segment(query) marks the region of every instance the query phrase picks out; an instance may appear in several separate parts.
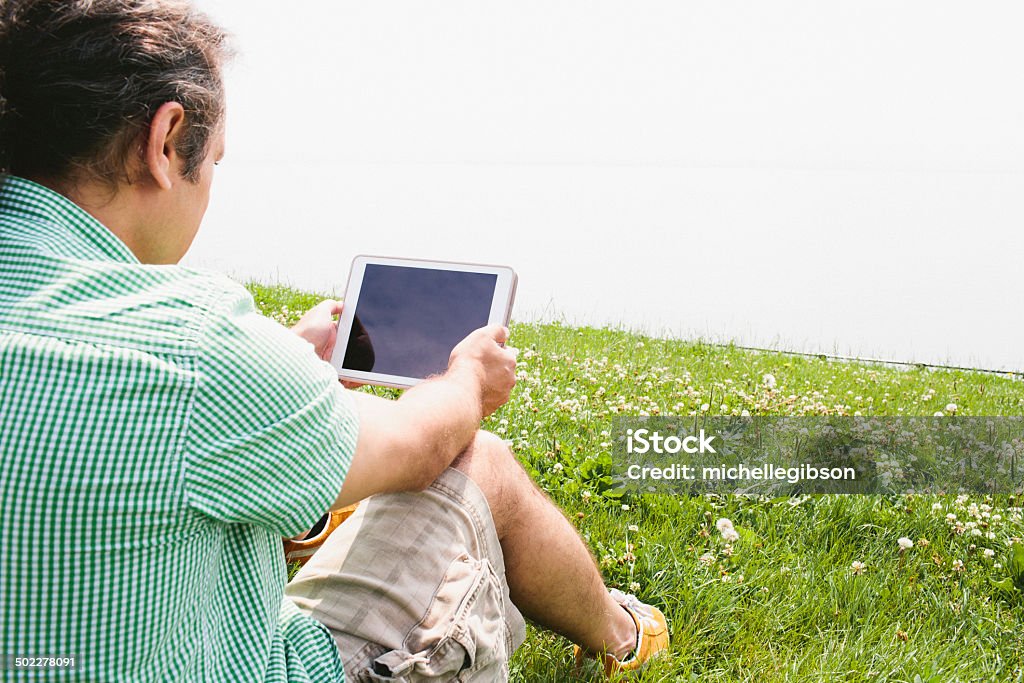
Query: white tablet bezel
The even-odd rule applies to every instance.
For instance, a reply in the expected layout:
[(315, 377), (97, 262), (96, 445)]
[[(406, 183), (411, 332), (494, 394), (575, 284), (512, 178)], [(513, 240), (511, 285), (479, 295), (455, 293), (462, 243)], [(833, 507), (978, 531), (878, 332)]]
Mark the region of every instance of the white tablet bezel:
[(495, 274), (497, 278), (487, 324), (509, 325), (518, 277), (512, 268), (504, 266), (365, 255), (358, 255), (353, 260), (344, 297), (344, 306), (338, 324), (338, 334), (331, 362), (338, 373), (339, 379), (368, 384), (404, 389), (419, 383), (423, 379), (373, 372), (345, 369), (342, 365), (347, 347), (366, 266), (372, 264), (476, 273)]

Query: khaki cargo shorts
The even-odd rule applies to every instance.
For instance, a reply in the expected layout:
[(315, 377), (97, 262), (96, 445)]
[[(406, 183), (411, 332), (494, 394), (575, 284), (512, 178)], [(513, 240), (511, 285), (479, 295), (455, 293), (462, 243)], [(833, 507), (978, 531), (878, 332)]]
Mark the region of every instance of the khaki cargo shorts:
[(509, 657), (525, 638), (525, 620), (509, 598), (502, 553), (486, 499), (477, 485), (461, 472), (450, 467), (424, 492), (376, 495), (360, 503), (355, 513), (334, 531), (287, 586), (285, 596), (331, 631), (341, 653), (348, 682), (379, 681), (507, 681)]

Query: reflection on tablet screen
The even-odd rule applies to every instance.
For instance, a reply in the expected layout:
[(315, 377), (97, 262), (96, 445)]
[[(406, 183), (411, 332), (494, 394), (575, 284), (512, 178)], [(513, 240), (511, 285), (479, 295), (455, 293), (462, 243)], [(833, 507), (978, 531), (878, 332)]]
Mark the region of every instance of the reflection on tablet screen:
[(344, 368), (407, 377), (424, 378), (446, 371), (451, 350), (472, 331), (487, 324), (497, 279), (495, 274), (465, 272), (373, 264), (366, 264), (351, 332), (343, 363)]

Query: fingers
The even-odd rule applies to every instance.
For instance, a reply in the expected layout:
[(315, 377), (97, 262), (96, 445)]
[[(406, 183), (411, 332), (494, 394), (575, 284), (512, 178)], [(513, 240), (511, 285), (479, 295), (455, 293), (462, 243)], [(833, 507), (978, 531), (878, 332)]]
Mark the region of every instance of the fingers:
[(481, 406), (484, 415), (488, 415), (509, 400), (510, 393), (516, 382), (515, 373), (517, 349), (502, 346), (509, 339), (509, 329), (498, 324), (480, 328), (471, 333), (453, 349), (449, 362), (449, 367), (462, 366), (471, 368), (481, 391)]
[(496, 325), (490, 325), (480, 329), (480, 331), (500, 345), (505, 343), (509, 337), (509, 332), (508, 327)]
[(509, 331), (507, 327), (494, 325), (480, 329), (482, 333), (491, 339), (502, 348), (498, 350), (499, 354), (510, 360), (513, 367), (514, 367), (518, 354), (518, 349), (506, 346), (505, 345), (509, 337)]
[(343, 302), (332, 299), (325, 299), (314, 306), (309, 312), (315, 311), (319, 314), (333, 316), (340, 314), (343, 307)]

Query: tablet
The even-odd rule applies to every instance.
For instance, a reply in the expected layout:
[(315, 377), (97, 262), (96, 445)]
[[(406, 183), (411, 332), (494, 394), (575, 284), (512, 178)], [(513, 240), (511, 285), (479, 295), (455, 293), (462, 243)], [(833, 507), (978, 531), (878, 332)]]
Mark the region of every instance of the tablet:
[(472, 331), (490, 324), (508, 325), (518, 280), (515, 272), (509, 267), (360, 255), (353, 260), (339, 324), (337, 341), (331, 362), (341, 379), (383, 386), (407, 388), (430, 376), (445, 373), (452, 349)]

